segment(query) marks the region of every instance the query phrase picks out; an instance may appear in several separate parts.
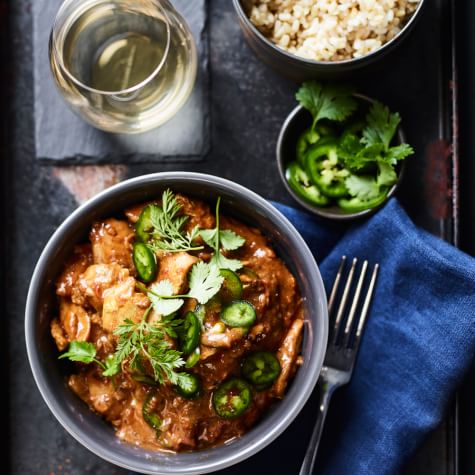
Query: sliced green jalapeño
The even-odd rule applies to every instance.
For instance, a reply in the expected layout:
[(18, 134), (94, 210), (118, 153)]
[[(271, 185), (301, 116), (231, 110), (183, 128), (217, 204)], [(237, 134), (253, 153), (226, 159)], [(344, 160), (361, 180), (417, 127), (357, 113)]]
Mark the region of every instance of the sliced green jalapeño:
[(280, 373), (281, 367), (279, 362), (275, 355), (269, 352), (259, 351), (247, 356), (244, 361), (242, 367), (242, 373), (243, 377), (257, 387), (264, 388), (269, 386), (276, 380)]
[(232, 378), (220, 385), (214, 393), (212, 398), (213, 406), (217, 414), (221, 417), (228, 419), (236, 418), (242, 415), (249, 407), (252, 401), (252, 391), (250, 385), (244, 380), (237, 378)]
[(292, 190), (302, 199), (310, 204), (318, 206), (324, 206), (328, 205), (330, 201), (328, 197), (323, 194), (317, 186), (312, 183), (308, 174), (297, 162), (291, 162), (286, 169), (286, 178)]
[(306, 170), (311, 180), (323, 194), (330, 198), (338, 198), (347, 195), (348, 191), (345, 182), (345, 178), (351, 173), (338, 161), (338, 144), (332, 143), (321, 145), (317, 144), (310, 148), (306, 155)]
[(138, 276), (140, 280), (146, 283), (152, 282), (155, 278), (157, 274), (157, 263), (155, 255), (149, 248), (147, 245), (141, 242), (136, 242), (133, 246), (133, 260)]
[(184, 318), (183, 327), (181, 334), (181, 349), (182, 353), (186, 356), (190, 355), (197, 347), (199, 343), (200, 339), (201, 331), (201, 325), (200, 321), (194, 312), (190, 311), (186, 313)]
[(233, 302), (228, 305), (222, 310), (220, 315), (221, 319), (224, 323), (230, 327), (240, 327), (247, 328), (253, 325), (256, 319), (256, 312), (254, 306), (250, 303), (246, 301), (242, 300), (238, 300)]

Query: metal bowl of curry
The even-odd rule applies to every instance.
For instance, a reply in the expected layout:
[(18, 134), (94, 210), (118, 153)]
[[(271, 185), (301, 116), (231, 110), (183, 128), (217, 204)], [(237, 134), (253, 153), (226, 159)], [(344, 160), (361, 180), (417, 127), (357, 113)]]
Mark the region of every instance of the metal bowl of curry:
[(25, 329), (28, 355), (35, 381), (48, 407), (66, 430), (88, 449), (111, 463), (140, 473), (171, 474), (209, 473), (233, 465), (255, 454), (279, 436), (299, 413), (313, 390), (323, 362), (327, 337), (327, 313), (325, 292), (320, 273), (308, 246), (290, 222), (266, 200), (238, 184), (214, 176), (184, 172), (169, 172), (142, 176), (117, 184), (78, 208), (55, 232), (44, 249), (32, 277), (26, 306)]

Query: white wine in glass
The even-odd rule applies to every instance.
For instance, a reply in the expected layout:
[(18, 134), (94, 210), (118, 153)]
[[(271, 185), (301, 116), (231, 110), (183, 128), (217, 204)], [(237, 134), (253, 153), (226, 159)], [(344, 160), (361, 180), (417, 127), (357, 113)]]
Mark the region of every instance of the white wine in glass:
[(66, 0), (59, 10), (51, 33), (49, 50), (52, 72), (59, 90), (75, 111), (97, 128), (111, 132), (124, 133), (137, 133), (149, 130), (169, 120), (184, 105), (194, 86), (197, 69), (197, 55), (195, 43), (186, 23), (167, 0)]

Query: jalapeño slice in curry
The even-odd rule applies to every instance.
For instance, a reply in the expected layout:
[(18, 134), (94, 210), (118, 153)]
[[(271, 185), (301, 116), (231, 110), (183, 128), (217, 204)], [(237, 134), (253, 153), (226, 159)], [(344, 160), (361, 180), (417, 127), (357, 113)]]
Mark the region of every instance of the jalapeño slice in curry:
[(197, 346), (194, 351), (190, 354), (186, 360), (185, 367), (187, 368), (191, 368), (195, 366), (198, 362), (200, 358), (201, 352), (199, 346)]
[(154, 280), (156, 276), (157, 272), (157, 266), (155, 254), (148, 248), (146, 244), (140, 242), (136, 242), (133, 246), (133, 260), (139, 279), (144, 282), (148, 283)]
[(256, 319), (256, 312), (254, 306), (250, 303), (246, 301), (242, 300), (238, 300), (232, 302), (228, 305), (222, 310), (220, 315), (221, 319), (224, 323), (230, 327), (242, 327), (246, 328), (252, 326)]
[(176, 387), (176, 389), (180, 395), (186, 398), (190, 399), (198, 396), (201, 389), (201, 383), (199, 377), (193, 374), (185, 373), (180, 373), (180, 378)]
[(156, 391), (154, 390), (149, 392), (144, 401), (142, 408), (142, 413), (144, 421), (151, 427), (157, 431), (157, 436), (160, 429), (162, 422), (158, 415), (152, 411), (153, 407), (153, 401), (156, 395)]
[(192, 353), (197, 347), (199, 343), (201, 331), (201, 324), (198, 318), (194, 312), (190, 311), (186, 313), (184, 318), (183, 327), (181, 335), (181, 350), (184, 355), (188, 355)]
[(206, 315), (206, 309), (205, 305), (199, 304), (195, 307), (194, 312), (199, 321), (201, 326), (202, 326), (203, 328)]
[(136, 239), (141, 242), (147, 243), (150, 238), (150, 234), (153, 229), (153, 226), (151, 222), (151, 218), (152, 208), (157, 205), (150, 204), (144, 207), (135, 226), (136, 234)]
[(242, 284), (239, 275), (231, 270), (227, 269), (221, 269), (220, 274), (224, 279), (222, 286), (219, 293), (220, 298), (225, 302), (229, 302), (235, 300), (240, 300), (242, 293)]
[(237, 378), (233, 378), (220, 385), (214, 393), (212, 399), (214, 408), (217, 414), (221, 417), (229, 419), (239, 417), (247, 410), (251, 403), (252, 399), (252, 391), (250, 385), (244, 380)]
[(132, 376), (132, 379), (140, 383), (145, 384), (151, 386), (157, 386), (157, 382), (151, 377), (147, 375), (140, 373), (132, 373), (131, 378)]
[(242, 367), (242, 373), (243, 377), (254, 385), (259, 388), (264, 388), (270, 386), (280, 374), (281, 368), (280, 364), (275, 355), (269, 352), (261, 351), (252, 354), (245, 358)]

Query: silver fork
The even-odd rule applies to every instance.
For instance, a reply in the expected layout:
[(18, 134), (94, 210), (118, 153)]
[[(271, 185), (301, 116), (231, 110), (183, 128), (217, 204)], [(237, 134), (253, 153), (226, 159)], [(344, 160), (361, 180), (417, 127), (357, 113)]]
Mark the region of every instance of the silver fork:
[[(318, 448), (330, 400), (335, 390), (349, 382), (351, 378), (362, 335), (367, 318), (379, 270), (379, 264), (375, 264), (358, 318), (355, 320), (368, 268), (368, 260), (363, 262), (349, 311), (345, 320), (344, 318), (356, 271), (358, 259), (354, 258), (347, 276), (332, 328), (330, 332), (328, 346), (319, 380), (320, 396), (318, 417), (304, 459), (299, 475), (312, 475)], [(328, 310), (331, 323), (334, 308), (338, 294), (339, 286), (345, 270), (347, 257), (343, 256), (329, 297)]]

